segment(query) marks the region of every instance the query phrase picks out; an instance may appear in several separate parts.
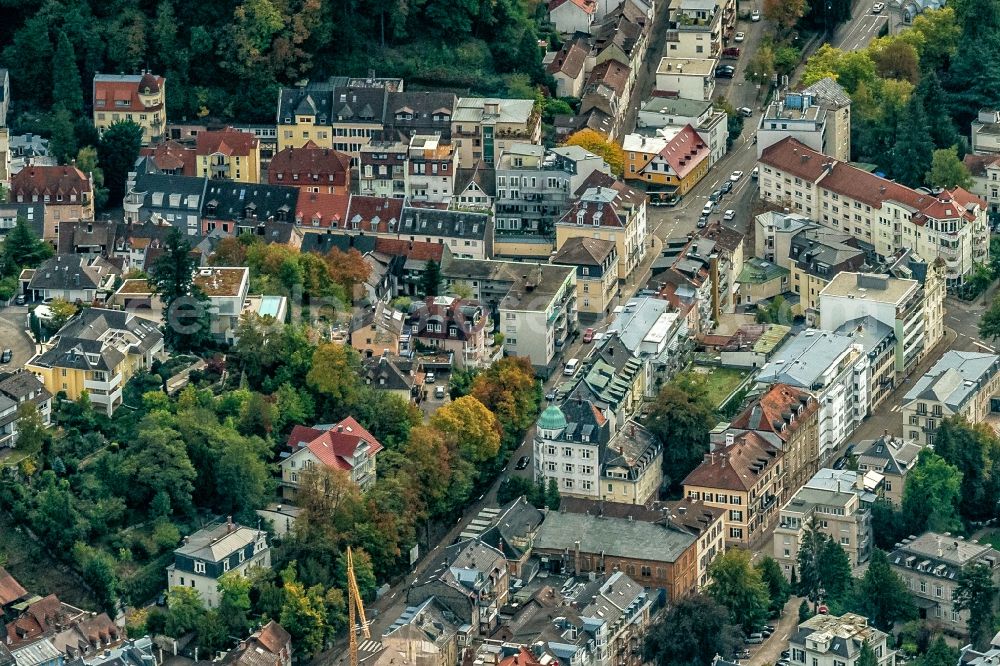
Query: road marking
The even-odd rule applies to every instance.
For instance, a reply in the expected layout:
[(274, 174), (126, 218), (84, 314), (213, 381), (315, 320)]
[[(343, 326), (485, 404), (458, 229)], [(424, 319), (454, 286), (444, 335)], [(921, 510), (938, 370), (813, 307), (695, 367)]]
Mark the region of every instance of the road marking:
[(996, 353), (995, 349), (976, 340), (972, 340), (972, 344), (973, 344), (992, 353)]

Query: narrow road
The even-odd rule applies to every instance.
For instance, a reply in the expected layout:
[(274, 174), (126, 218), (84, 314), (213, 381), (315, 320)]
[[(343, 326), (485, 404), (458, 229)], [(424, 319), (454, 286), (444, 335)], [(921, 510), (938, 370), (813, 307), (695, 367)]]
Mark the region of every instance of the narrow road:
[(781, 652), (788, 648), (790, 637), (798, 625), (798, 609), (802, 601), (801, 597), (791, 596), (786, 604), (780, 618), (775, 626), (776, 631), (761, 646), (751, 646), (751, 658), (745, 662), (750, 666), (770, 666), (779, 660)]

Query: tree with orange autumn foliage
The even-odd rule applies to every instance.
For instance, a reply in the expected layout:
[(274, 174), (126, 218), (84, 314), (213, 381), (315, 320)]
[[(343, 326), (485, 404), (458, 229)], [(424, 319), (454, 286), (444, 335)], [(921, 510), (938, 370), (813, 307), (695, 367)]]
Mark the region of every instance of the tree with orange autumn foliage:
[(370, 275), (371, 267), (356, 248), (350, 248), (346, 253), (337, 248), (332, 248), (325, 258), (332, 280), (343, 288), (348, 297), (352, 300), (361, 295), (356, 293), (357, 287), (365, 281)]
[(537, 418), (541, 399), (541, 386), (528, 359), (524, 357), (505, 357), (477, 375), (472, 385), (470, 393), (495, 414), (504, 430), (508, 445), (518, 440)]

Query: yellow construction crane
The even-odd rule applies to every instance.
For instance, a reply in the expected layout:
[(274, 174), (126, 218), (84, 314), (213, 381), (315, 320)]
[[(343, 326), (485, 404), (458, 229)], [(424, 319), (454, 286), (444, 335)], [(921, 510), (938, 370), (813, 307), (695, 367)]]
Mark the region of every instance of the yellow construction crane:
[(349, 640), (350, 666), (358, 666), (358, 644), (356, 632), (356, 619), (360, 617), (360, 626), (362, 634), (366, 640), (371, 638), (361, 594), (355, 577), (352, 552), (349, 546), (346, 553), (347, 561), (347, 574), (349, 617)]

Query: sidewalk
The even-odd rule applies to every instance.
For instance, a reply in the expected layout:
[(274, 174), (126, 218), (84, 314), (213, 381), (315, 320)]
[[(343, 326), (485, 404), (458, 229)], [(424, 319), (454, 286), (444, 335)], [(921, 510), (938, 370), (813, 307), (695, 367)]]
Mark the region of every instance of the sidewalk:
[(631, 277), (621, 288), (621, 296), (619, 302), (623, 304), (633, 297), (636, 292), (644, 288), (648, 281), (651, 275), (651, 267), (653, 263), (662, 254), (663, 241), (655, 235), (651, 233), (649, 234), (650, 244), (646, 247), (647, 252), (643, 259), (633, 272)]

